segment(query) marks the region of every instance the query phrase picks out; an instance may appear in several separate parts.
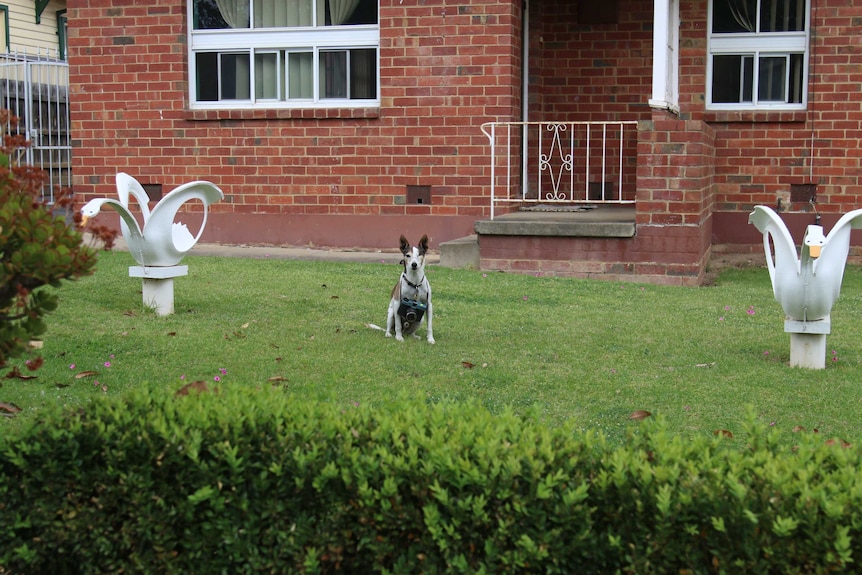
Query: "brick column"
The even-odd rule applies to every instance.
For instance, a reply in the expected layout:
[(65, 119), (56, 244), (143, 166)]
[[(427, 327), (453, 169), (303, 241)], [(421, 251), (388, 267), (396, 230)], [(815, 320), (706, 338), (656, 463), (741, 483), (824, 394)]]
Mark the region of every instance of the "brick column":
[(679, 275), (701, 279), (711, 253), (712, 220), (714, 197), (713, 185), (714, 163), (714, 134), (712, 128), (702, 121), (682, 119), (667, 111), (653, 110), (652, 120), (640, 122), (639, 127), (636, 218), (638, 239), (643, 240), (642, 255), (646, 261), (640, 267), (653, 265), (655, 273), (674, 276)]

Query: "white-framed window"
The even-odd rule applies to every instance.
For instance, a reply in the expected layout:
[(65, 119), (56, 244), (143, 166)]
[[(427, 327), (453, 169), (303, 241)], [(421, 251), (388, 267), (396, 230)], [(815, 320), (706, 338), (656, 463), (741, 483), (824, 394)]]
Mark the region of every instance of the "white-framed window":
[(379, 105), (379, 33), (377, 0), (189, 0), (190, 103), (193, 108), (268, 108), (355, 107)]
[(707, 69), (707, 107), (711, 109), (751, 110), (756, 109), (804, 109), (807, 103), (807, 79), (809, 44), (809, 0), (710, 0), (708, 27), (709, 55)]

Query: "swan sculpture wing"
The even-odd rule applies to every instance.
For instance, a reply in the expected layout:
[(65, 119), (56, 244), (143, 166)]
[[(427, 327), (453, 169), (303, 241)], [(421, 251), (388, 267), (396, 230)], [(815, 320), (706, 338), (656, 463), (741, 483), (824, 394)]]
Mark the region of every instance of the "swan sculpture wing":
[[(754, 210), (749, 217), (749, 223), (754, 225), (763, 235), (764, 248), (767, 258), (767, 266), (773, 287), (774, 295), (778, 300), (778, 289), (776, 283), (776, 274), (779, 269), (781, 274), (787, 274), (792, 270), (797, 276), (800, 272), (800, 263), (798, 258), (796, 246), (784, 222), (771, 208), (764, 206), (755, 206)], [(770, 244), (770, 236), (776, 252), (773, 254)]]
[(821, 255), (813, 264), (813, 273), (818, 274), (838, 274), (842, 278), (849, 250), (850, 234), (853, 229), (862, 229), (862, 209), (857, 209), (845, 214), (838, 220), (824, 240)]
[[(223, 192), (214, 184), (204, 181), (194, 181), (180, 186), (168, 193), (152, 210), (149, 218), (144, 227), (144, 235), (151, 244), (159, 246), (158, 261), (174, 261), (174, 263), (162, 263), (150, 265), (175, 265), (196, 244), (203, 232), (207, 220), (208, 206), (224, 198)], [(181, 206), (190, 200), (199, 200), (203, 205), (203, 219), (197, 234), (191, 234), (185, 224), (174, 221)]]

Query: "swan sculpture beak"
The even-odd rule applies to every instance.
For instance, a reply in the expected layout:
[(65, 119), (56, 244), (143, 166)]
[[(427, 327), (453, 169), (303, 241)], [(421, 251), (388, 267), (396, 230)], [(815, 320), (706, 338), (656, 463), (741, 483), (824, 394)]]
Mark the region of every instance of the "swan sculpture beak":
[(84, 228), (87, 224), (90, 217), (86, 215), (83, 215), (79, 225), (80, 228)]
[(808, 250), (808, 255), (810, 259), (816, 259), (820, 258), (824, 246), (826, 242), (826, 236), (824, 235), (822, 226), (818, 225), (809, 225), (806, 230), (803, 240), (803, 244)]

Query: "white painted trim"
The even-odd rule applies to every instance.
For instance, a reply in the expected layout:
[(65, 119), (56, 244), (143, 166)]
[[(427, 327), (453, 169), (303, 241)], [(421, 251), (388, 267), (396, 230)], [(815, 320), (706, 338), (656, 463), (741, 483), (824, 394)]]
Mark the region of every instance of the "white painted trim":
[(669, 110), (679, 112), (679, 91), (678, 87), (679, 67), (678, 55), (679, 51), (679, 0), (654, 0), (653, 59), (653, 72), (652, 95), (649, 101), (650, 107)]

